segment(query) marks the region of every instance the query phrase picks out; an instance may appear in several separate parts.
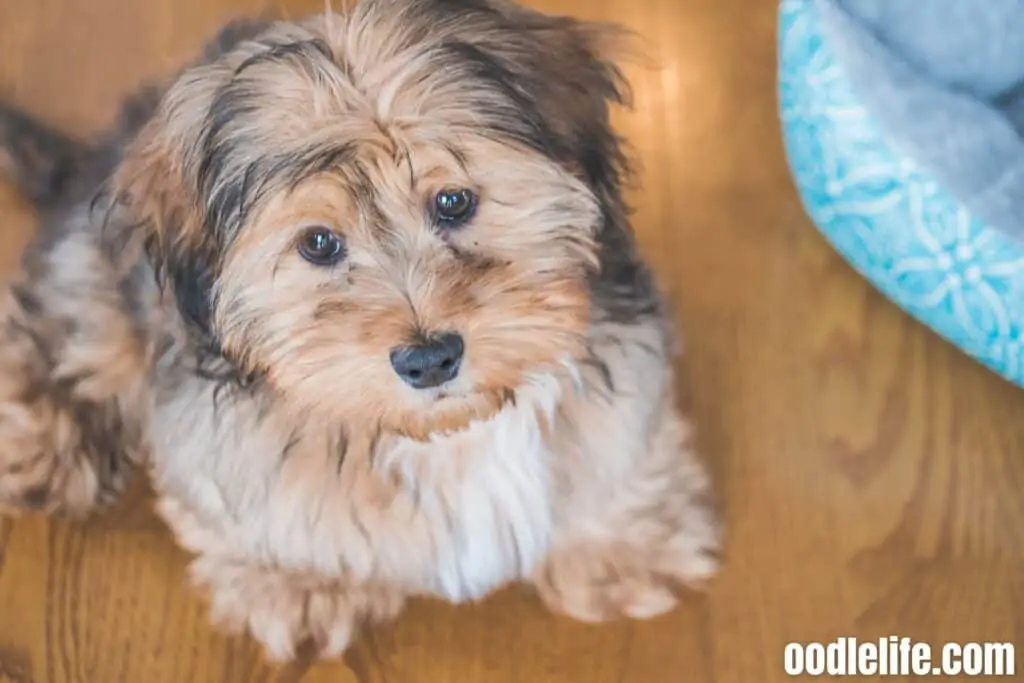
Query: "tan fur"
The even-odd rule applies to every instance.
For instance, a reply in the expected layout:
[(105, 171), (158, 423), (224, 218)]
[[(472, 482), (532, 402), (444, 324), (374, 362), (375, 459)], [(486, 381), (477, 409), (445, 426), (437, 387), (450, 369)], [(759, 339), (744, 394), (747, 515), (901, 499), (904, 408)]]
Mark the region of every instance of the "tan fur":
[[(0, 460), (0, 509), (13, 513), (25, 508), (80, 515), (98, 504), (109, 502), (121, 488), (125, 471), (115, 460), (122, 454), (131, 462), (144, 458), (143, 422), (148, 414), (148, 393), (144, 375), (149, 362), (143, 343), (120, 308), (113, 288), (117, 280), (108, 263), (98, 257), (95, 243), (83, 232), (63, 241), (45, 257), (48, 261), (60, 264), (61, 278), (45, 287), (28, 289), (20, 282), (4, 294), (0, 322), (0, 444), (4, 445)], [(134, 416), (124, 422), (103, 404), (123, 400), (134, 405)], [(117, 422), (118, 441), (109, 443), (99, 434), (110, 422)], [(35, 309), (46, 307), (47, 317), (34, 315)], [(86, 220), (81, 212), (70, 220)]]
[[(0, 500), (13, 506), (84, 511), (115, 487), (78, 451), (81, 424), (57, 402), (60, 372), (90, 372), (73, 390), (87, 409), (113, 405), (129, 460), (144, 460), (159, 496), (158, 508), (184, 548), (196, 555), (191, 579), (209, 594), (215, 621), (251, 632), (274, 658), (290, 658), (303, 640), (314, 639), (326, 657), (341, 654), (360, 621), (394, 618), (408, 595), (473, 601), (512, 581), (532, 581), (548, 606), (583, 620), (654, 616), (673, 607), (678, 584), (700, 585), (714, 574), (720, 534), (710, 501), (710, 485), (676, 405), (666, 320), (659, 308), (619, 320), (603, 309), (590, 277), (600, 266), (602, 220), (624, 221), (609, 189), (586, 180), (586, 160), (497, 134), (485, 118), (510, 106), (509, 93), (442, 67), (435, 52), (454, 40), (485, 51), (533, 86), (532, 101), (555, 137), (604, 129), (606, 103), (593, 94), (593, 54), (607, 35), (600, 27), (564, 20), (543, 21), (498, 0), (491, 2), (514, 29), (488, 24), (493, 15), (428, 22), (417, 9), (431, 0), (364, 1), (345, 13), (274, 25), (258, 38), (188, 70), (173, 85), (118, 167), (105, 226), (122, 247), (103, 259), (98, 227), (71, 231), (50, 245), (46, 258), (64, 265), (28, 282), (33, 297), (73, 291), (65, 303), (49, 302), (40, 314), (12, 302), (0, 357)], [(211, 196), (233, 197), (224, 183), (254, 175), (267, 158), (294, 160), (344, 142), (345, 155), (293, 182), (266, 180), (232, 234), (210, 232)], [(388, 350), (425, 335), (453, 330), (465, 339), (466, 355), (457, 378), (438, 389), (406, 387), (389, 365)], [(253, 112), (231, 118), (231, 141), (245, 140), (204, 177), (201, 157), (218, 96), (241, 82)], [(481, 197), (472, 224), (442, 234), (424, 211), (434, 193), (445, 187), (471, 188)], [(325, 226), (344, 238), (347, 258), (332, 267), (312, 267), (294, 248), (308, 226)], [(253, 386), (227, 386), (200, 373), (195, 360), (205, 334), (215, 341), (220, 364), (259, 378)], [(208, 330), (194, 331), (175, 305), (211, 272)], [(313, 42), (315, 54), (246, 61), (273, 46)], [(536, 45), (550, 47), (551, 75), (537, 78)], [(20, 330), (21, 325), (56, 345), (43, 355)], [(122, 295), (126, 286), (138, 300), (131, 312)], [(73, 334), (58, 328), (65, 319), (80, 328)], [(170, 285), (156, 286), (164, 270)]]

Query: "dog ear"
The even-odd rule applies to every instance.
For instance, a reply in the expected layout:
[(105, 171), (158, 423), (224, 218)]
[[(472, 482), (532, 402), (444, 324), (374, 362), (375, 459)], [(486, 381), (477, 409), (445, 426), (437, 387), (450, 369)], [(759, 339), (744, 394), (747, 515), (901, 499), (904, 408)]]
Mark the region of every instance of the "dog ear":
[(656, 282), (640, 254), (623, 192), (633, 173), (624, 142), (612, 127), (612, 108), (632, 106), (632, 94), (620, 64), (642, 56), (634, 35), (618, 25), (546, 15), (500, 0), (439, 0), (443, 2), (486, 3), (502, 15), (503, 28), (512, 30), (485, 46), (515, 78), (516, 88), (535, 117), (551, 154), (588, 184), (600, 203), (602, 216), (597, 232), (599, 268), (591, 280), (592, 295), (601, 315), (626, 324), (659, 311), (661, 304)]
[(626, 29), (618, 25), (543, 14), (503, 0), (490, 0), (503, 16), (503, 25), (511, 31), (511, 37), (500, 37), (486, 47), (514, 74), (517, 88), (536, 112), (554, 154), (588, 183), (601, 199), (619, 203), (621, 184), (629, 177), (630, 169), (623, 142), (613, 129), (610, 117), (612, 108), (631, 105), (632, 95), (628, 82), (620, 67), (621, 62), (637, 53), (635, 37)]
[(621, 189), (631, 172), (623, 141), (614, 130), (610, 118), (612, 107), (631, 105), (632, 93), (616, 59), (630, 38), (620, 27), (556, 18), (538, 29), (538, 36), (545, 45), (546, 59), (538, 59), (530, 71), (539, 77), (534, 86), (538, 93), (537, 101), (543, 116), (564, 146), (570, 162), (602, 199), (619, 202)]
[[(185, 156), (199, 148), (204, 113), (214, 90), (212, 77), (202, 86), (202, 79), (193, 79), (194, 83), (180, 81), (162, 92), (155, 88), (148, 88), (127, 102), (123, 110), (119, 134), (132, 140), (112, 178), (114, 198), (129, 217), (131, 235), (127, 240), (140, 242), (162, 285), (169, 286), (184, 320), (207, 340), (211, 338), (211, 294), (221, 250), (215, 235), (206, 224), (206, 212), (200, 199), (194, 161)], [(228, 22), (204, 45), (200, 57), (186, 69), (207, 69), (212, 76), (221, 73), (215, 65), (246, 41), (256, 40), (272, 23), (261, 19), (242, 19)]]
[(146, 125), (128, 148), (112, 179), (113, 198), (126, 215), (131, 241), (141, 245), (154, 270), (161, 285), (169, 288), (186, 323), (203, 336), (211, 335), (211, 293), (218, 262), (218, 247), (204, 229), (203, 210), (194, 183), (189, 181), (179, 141), (171, 139), (164, 124), (166, 117), (160, 111)]
[(622, 26), (542, 13), (508, 0), (362, 0), (362, 4), (384, 14), (403, 12), (419, 21), (425, 33), (435, 32), (442, 46), (474, 66), (477, 74), (514, 102), (516, 122), (500, 122), (500, 127), (508, 126), (513, 137), (523, 140), (547, 153), (586, 181), (600, 195), (618, 195), (618, 188), (629, 170), (621, 139), (613, 133), (609, 114), (612, 107), (631, 105), (631, 91), (618, 63), (637, 52), (635, 36)]

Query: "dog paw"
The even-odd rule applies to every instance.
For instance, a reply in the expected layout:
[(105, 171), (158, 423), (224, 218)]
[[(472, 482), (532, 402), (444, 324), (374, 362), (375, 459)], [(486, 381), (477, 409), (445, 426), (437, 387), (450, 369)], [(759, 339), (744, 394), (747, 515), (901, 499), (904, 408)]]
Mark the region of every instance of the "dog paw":
[(72, 416), (56, 408), (44, 397), (31, 401), (0, 401), (0, 513), (17, 514), (29, 511), (80, 516), (106, 500), (120, 487), (115, 476), (104, 482), (91, 462), (73, 449), (81, 429)]
[(718, 572), (721, 537), (716, 519), (710, 510), (699, 510), (688, 518), (686, 523), (667, 536), (658, 534), (658, 538), (642, 542), (642, 533), (621, 540), (599, 539), (581, 539), (555, 550), (536, 574), (533, 581), (542, 599), (551, 610), (585, 622), (601, 622), (619, 618), (648, 619), (663, 615), (676, 607), (679, 599), (679, 588), (703, 591)]
[(253, 566), (224, 563), (201, 558), (192, 567), (192, 579), (211, 588), (211, 618), (216, 625), (232, 633), (248, 632), (262, 647), (269, 661), (284, 662), (294, 659), (300, 647), (311, 644), (321, 659), (339, 658), (344, 654), (357, 628), (365, 622), (378, 622), (395, 618), (404, 604), (404, 594), (377, 586), (341, 586), (334, 584), (320, 584), (284, 573)]
[[(71, 358), (70, 352), (56, 341), (48, 342), (51, 337), (60, 337), (51, 329), (33, 330), (29, 323), (7, 313), (0, 313), (0, 512), (15, 514), (29, 511), (77, 517), (114, 500), (123, 488), (131, 469), (131, 457), (142, 457), (143, 442), (137, 421), (127, 419), (118, 405), (110, 363), (80, 364), (74, 373), (54, 374), (54, 356), (60, 347), (62, 359)], [(0, 311), (11, 308), (12, 294), (6, 300), (0, 295)]]

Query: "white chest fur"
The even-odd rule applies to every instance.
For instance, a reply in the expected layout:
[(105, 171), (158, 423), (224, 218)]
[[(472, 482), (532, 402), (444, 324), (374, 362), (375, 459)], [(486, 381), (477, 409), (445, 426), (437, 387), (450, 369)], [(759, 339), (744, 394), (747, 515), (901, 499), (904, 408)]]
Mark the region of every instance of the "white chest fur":
[(425, 443), (400, 439), (370, 463), (341, 462), (329, 436), (310, 433), (296, 442), (294, 433), (244, 401), (215, 411), (211, 386), (195, 378), (158, 407), (154, 429), (154, 480), (159, 491), (190, 512), (190, 520), (167, 518), (185, 547), (196, 553), (229, 552), (253, 561), (301, 571), (395, 582), (412, 591), (438, 595), (453, 601), (479, 598), (504, 583), (523, 577), (543, 558), (551, 537), (550, 457), (537, 413), (552, 414), (560, 394), (555, 382), (539, 382), (523, 390), (515, 403), (487, 422), (478, 423), (463, 432)]

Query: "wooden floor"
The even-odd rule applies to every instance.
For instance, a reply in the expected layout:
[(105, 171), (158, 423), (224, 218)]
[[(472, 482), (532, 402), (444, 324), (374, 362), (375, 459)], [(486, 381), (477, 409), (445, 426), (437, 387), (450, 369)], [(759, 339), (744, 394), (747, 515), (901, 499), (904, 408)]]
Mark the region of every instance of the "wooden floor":
[[(592, 627), (550, 616), (522, 592), (509, 591), (476, 608), (417, 604), (397, 624), (364, 637), (344, 664), (269, 668), (249, 641), (219, 637), (208, 628), (202, 604), (183, 588), (185, 559), (139, 497), (124, 512), (79, 526), (34, 521), (0, 522), (0, 683), (254, 683), (274, 681), (389, 683), (675, 683), (679, 682), (762, 683), (784, 680), (783, 649), (786, 641), (902, 635), (934, 643), (1024, 637), (1024, 395), (965, 358), (882, 299), (831, 251), (804, 217), (788, 176), (777, 128), (774, 88), (775, 0), (532, 0), (540, 8), (625, 22), (645, 36), (658, 68), (632, 67), (638, 110), (620, 119), (642, 162), (644, 186), (635, 196), (639, 231), (684, 320), (688, 352), (680, 365), (703, 446), (717, 475), (729, 531), (725, 572), (708, 595), (655, 622)], [(60, 124), (85, 133), (99, 128), (111, 116), (119, 95), (142, 79), (168, 72), (227, 16), (263, 9), (258, 0), (5, 0), (0, 3), (0, 93)], [(0, 254), (9, 266), (32, 226), (32, 217), (6, 187), (0, 187)], [(312, 0), (286, 5), (293, 16), (323, 5)]]

